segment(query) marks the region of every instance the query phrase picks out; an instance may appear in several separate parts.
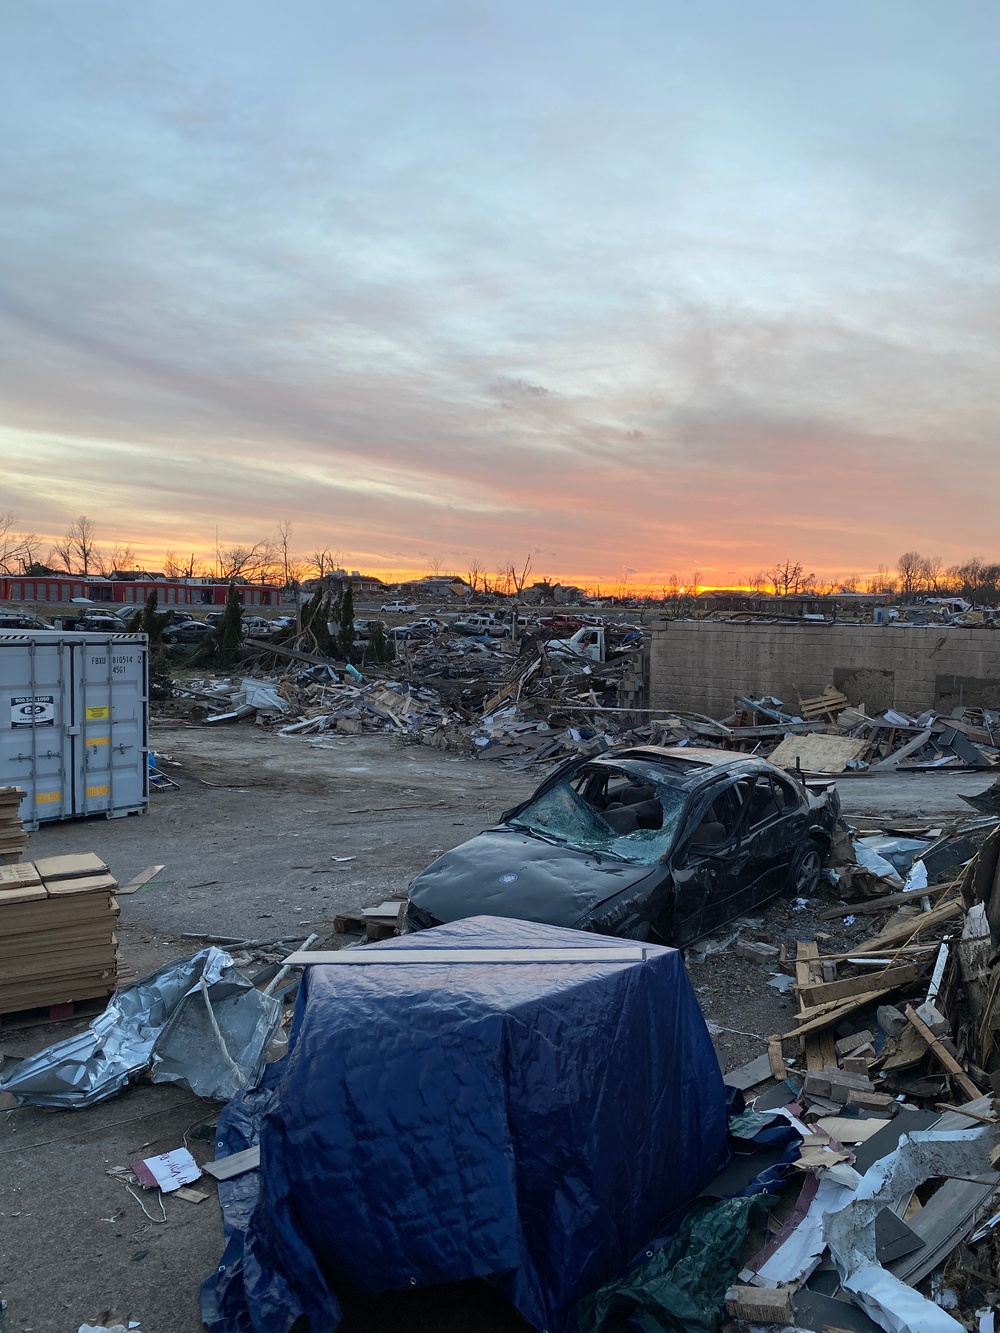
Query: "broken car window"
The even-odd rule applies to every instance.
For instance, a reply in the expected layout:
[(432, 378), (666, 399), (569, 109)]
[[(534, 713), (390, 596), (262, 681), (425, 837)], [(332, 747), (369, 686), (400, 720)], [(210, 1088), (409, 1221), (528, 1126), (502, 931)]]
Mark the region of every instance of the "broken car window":
[(716, 793), (712, 801), (704, 811), (690, 841), (690, 848), (693, 853), (724, 846), (734, 836), (744, 803), (746, 782), (741, 782), (729, 786)]
[(654, 865), (667, 853), (676, 834), (685, 800), (683, 792), (643, 773), (639, 781), (619, 771), (587, 771), (573, 783), (566, 779), (531, 802), (510, 822), (512, 826), (527, 829), (558, 840), (577, 850), (609, 853), (638, 864)]

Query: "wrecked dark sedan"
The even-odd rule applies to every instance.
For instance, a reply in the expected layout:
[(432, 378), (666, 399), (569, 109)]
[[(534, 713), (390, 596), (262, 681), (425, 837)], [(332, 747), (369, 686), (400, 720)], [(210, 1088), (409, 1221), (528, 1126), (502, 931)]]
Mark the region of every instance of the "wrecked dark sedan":
[(839, 796), (832, 782), (816, 781), (807, 786), (763, 760), (712, 749), (647, 746), (572, 761), (555, 770), (527, 801), (504, 813), (501, 823), (440, 857), (416, 877), (410, 886), (403, 930), (413, 931), (474, 915), (498, 915), (682, 946), (784, 891), (806, 898), (815, 891), (840, 811)]

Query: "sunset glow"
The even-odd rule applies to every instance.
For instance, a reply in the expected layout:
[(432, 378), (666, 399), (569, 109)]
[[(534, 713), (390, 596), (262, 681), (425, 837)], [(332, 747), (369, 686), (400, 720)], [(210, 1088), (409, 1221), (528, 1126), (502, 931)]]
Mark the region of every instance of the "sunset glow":
[(532, 562), (532, 577), (653, 592), (669, 582), (729, 587), (788, 557), (825, 580), (866, 575), (914, 547), (951, 562), (996, 550), (998, 301), (996, 9), (976, 6), (755, 4), (384, 3), (353, 7), (168, 3), (71, 5), (43, 2), (10, 11), (0, 87), (6, 131), (0, 296), (0, 506), (50, 545), (81, 512), (96, 520), (99, 540), (132, 544), (142, 565), (269, 536), (288, 519), (299, 558), (330, 547), (348, 567), (397, 578)]

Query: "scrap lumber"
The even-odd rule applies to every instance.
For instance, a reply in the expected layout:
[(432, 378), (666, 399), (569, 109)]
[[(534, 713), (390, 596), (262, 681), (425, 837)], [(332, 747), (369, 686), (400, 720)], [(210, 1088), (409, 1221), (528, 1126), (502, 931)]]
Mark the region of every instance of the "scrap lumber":
[(820, 695), (807, 699), (799, 698), (799, 711), (802, 717), (809, 720), (822, 717), (833, 717), (850, 705), (846, 696), (829, 683)]
[(850, 953), (850, 957), (881, 953), (892, 949), (897, 945), (907, 944), (917, 936), (942, 924), (964, 914), (965, 909), (960, 897), (950, 901), (942, 903), (928, 912), (900, 923), (894, 927), (890, 926), (880, 934), (865, 941)]
[(260, 1163), (260, 1147), (258, 1145), (210, 1162), (203, 1163), (202, 1170), (220, 1181), (226, 1180), (251, 1170), (259, 1169)]
[[(814, 941), (798, 941), (797, 946), (795, 970), (796, 985), (804, 987), (822, 983), (822, 968), (819, 959), (819, 945)], [(803, 1040), (801, 1044), (808, 1071), (819, 1069), (833, 1062), (833, 1035), (824, 1033), (818, 1036), (812, 1035), (814, 1030), (810, 1029), (807, 1040)]]
[(981, 1091), (966, 1073), (959, 1063), (916, 1013), (911, 1005), (907, 1005), (905, 1013), (908, 1020), (930, 1049), (939, 1062), (956, 1081), (970, 1100), (976, 1100), (983, 1095)]
[(842, 773), (849, 762), (860, 757), (868, 742), (849, 737), (820, 734), (785, 737), (768, 758), (771, 763), (789, 770), (799, 769), (806, 772), (833, 774)]
[(837, 981), (806, 986), (799, 989), (800, 1013), (804, 1016), (808, 1010), (850, 998), (858, 994), (882, 990), (887, 992), (910, 984), (921, 975), (922, 969), (918, 964), (908, 964), (887, 969), (881, 973), (842, 979)]
[(124, 885), (118, 887), (116, 896), (129, 895), (134, 893), (157, 876), (165, 867), (164, 865), (154, 865), (147, 868), (137, 874)]
[(772, 1077), (780, 1081), (786, 1080), (787, 1072), (784, 1062), (781, 1039), (780, 1035), (770, 1035), (768, 1039), (768, 1045), (767, 1054)]
[(831, 1008), (819, 1015), (807, 1020), (799, 1026), (784, 1034), (784, 1040), (796, 1037), (800, 1038), (817, 1032), (824, 1028), (833, 1028), (842, 1018), (879, 1000), (887, 992), (880, 990), (873, 990), (853, 997), (843, 1002), (839, 1007)]
[[(769, 1080), (772, 1076), (773, 1072), (769, 1054), (764, 1054), (745, 1064), (723, 1075), (723, 1081), (731, 1087), (744, 1091)], [(783, 1067), (779, 1077), (783, 1080), (786, 1075)]]
[(955, 886), (950, 881), (938, 885), (928, 886), (922, 889), (893, 893), (857, 902), (852, 902), (823, 910), (816, 915), (822, 920), (832, 920), (850, 915), (858, 915), (880, 913), (888, 908), (906, 905), (915, 905), (923, 897), (933, 898), (941, 895)]

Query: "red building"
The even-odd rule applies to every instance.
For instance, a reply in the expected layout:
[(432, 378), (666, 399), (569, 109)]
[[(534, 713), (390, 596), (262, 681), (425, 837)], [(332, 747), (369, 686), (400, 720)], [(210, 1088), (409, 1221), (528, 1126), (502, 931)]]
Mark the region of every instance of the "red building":
[[(143, 605), (151, 591), (156, 590), (160, 607), (180, 606), (209, 608), (225, 606), (230, 583), (209, 578), (173, 579), (154, 574), (120, 575), (103, 578), (59, 574), (0, 577), (0, 600), (17, 603), (43, 603), (68, 605), (77, 599), (87, 598), (96, 603), (109, 603), (130, 606)], [(236, 580), (241, 605), (248, 608), (277, 608), (282, 591), (278, 586), (247, 583)]]

